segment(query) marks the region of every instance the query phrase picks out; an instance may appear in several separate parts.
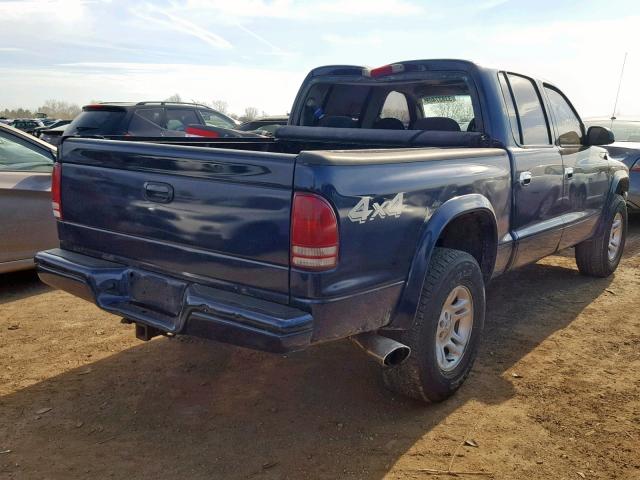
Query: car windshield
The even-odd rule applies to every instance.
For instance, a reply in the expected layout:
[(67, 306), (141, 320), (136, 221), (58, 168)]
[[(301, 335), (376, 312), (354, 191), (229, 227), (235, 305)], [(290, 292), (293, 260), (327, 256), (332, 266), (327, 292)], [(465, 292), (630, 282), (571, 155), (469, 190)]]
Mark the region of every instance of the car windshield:
[(585, 125), (587, 128), (591, 126), (603, 126), (611, 129), (614, 134), (616, 142), (640, 142), (640, 121), (634, 121), (612, 120), (607, 119), (603, 120), (593, 120), (585, 121)]

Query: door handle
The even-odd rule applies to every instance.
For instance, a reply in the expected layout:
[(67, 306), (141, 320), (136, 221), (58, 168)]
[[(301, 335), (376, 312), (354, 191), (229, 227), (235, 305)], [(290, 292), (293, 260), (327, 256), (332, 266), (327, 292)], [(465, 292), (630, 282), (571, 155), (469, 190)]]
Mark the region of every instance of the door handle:
[(565, 168), (565, 174), (567, 179), (569, 179), (573, 178), (574, 170), (573, 168), (569, 167), (567, 168)]
[(532, 179), (532, 175), (530, 171), (525, 171), (520, 174), (519, 181), (522, 186), (526, 186), (530, 184)]
[(173, 200), (174, 192), (173, 187), (169, 184), (157, 182), (145, 182), (144, 187), (144, 197), (148, 200), (153, 202), (162, 203), (168, 203)]

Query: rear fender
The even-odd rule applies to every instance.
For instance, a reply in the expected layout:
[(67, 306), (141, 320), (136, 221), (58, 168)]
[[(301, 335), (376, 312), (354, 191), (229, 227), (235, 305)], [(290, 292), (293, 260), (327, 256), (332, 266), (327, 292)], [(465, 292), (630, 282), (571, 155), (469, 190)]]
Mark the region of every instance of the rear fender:
[[(410, 267), (406, 283), (390, 323), (385, 329), (394, 330), (404, 330), (410, 328), (413, 323), (424, 281), (433, 251), (442, 233), (451, 222), (462, 215), (474, 212), (484, 212), (492, 218), (493, 226), (497, 232), (495, 211), (488, 199), (480, 194), (469, 194), (450, 199), (444, 203), (431, 215), (427, 217), (423, 226), (412, 263)], [(493, 264), (495, 264), (495, 251), (497, 247), (497, 239), (494, 246)], [(491, 277), (491, 272), (484, 272), (487, 279)], [(493, 271), (493, 265), (489, 269)]]

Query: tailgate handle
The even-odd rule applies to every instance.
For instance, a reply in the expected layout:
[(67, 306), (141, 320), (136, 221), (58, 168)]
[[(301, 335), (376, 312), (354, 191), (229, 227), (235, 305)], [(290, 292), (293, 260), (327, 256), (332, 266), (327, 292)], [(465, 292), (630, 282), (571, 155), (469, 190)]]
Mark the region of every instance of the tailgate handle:
[(144, 187), (144, 195), (146, 199), (153, 202), (164, 203), (168, 203), (173, 200), (174, 192), (173, 187), (169, 184), (157, 182), (145, 182)]

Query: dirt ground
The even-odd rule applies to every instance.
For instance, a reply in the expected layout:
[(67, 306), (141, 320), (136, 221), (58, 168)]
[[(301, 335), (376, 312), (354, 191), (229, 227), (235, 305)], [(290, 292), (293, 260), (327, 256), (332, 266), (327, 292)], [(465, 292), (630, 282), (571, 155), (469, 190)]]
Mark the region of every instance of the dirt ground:
[(488, 315), (484, 341), (472, 375), (455, 397), (441, 404), (427, 406), (394, 396), (383, 389), (377, 366), (348, 342), (324, 345), (287, 356), (277, 356), (190, 338), (158, 338), (144, 344), (134, 339), (133, 328), (86, 302), (42, 285), (32, 271), (0, 277), (0, 479), (223, 479), (246, 478), (266, 479), (347, 478), (375, 479), (452, 478), (428, 473), (424, 469), (485, 472), (492, 475), (459, 477), (509, 479), (640, 479), (640, 221), (634, 220), (625, 259), (610, 280), (579, 277), (570, 250), (495, 280), (488, 289)]

